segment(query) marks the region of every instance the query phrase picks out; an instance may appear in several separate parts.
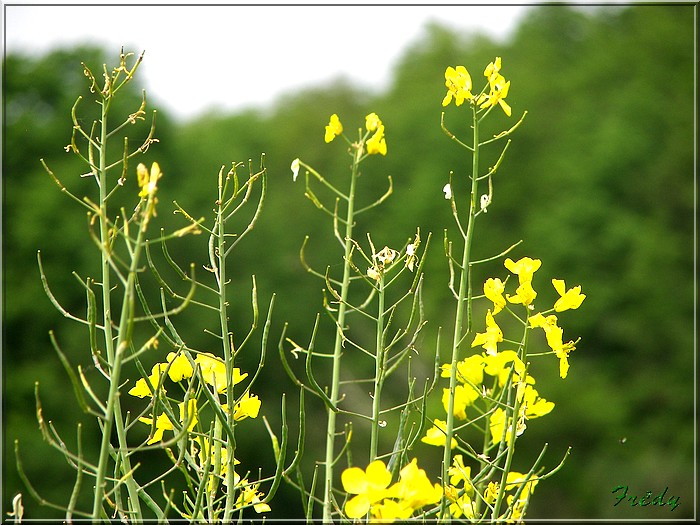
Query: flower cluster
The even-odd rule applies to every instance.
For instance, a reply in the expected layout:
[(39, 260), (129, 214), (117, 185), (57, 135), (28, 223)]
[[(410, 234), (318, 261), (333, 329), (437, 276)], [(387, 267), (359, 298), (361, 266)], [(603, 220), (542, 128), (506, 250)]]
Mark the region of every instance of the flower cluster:
[(466, 100), (484, 109), (499, 105), (507, 116), (511, 116), (511, 108), (505, 101), (511, 84), (500, 74), (501, 64), (501, 57), (496, 57), (494, 61), (488, 64), (484, 71), (484, 75), (488, 82), (489, 93), (486, 93), (486, 86), (479, 95), (472, 94), (472, 79), (467, 69), (463, 66), (447, 67), (445, 73), (445, 85), (448, 90), (442, 102), (442, 106), (448, 106), (454, 98), (455, 106), (460, 106)]
[[(371, 137), (367, 138), (365, 143), (367, 155), (377, 154), (386, 155), (387, 151), (387, 146), (384, 132), (385, 128), (381, 120), (376, 113), (371, 113), (365, 116), (365, 127), (369, 137), (369, 133), (373, 133)], [(325, 127), (325, 135), (324, 139), (326, 143), (332, 142), (335, 138), (343, 133), (343, 126), (337, 114), (331, 114), (329, 122)], [(294, 165), (292, 169), (294, 172)]]
[[(495, 382), (498, 388), (504, 388), (512, 368), (512, 381), (519, 386), (517, 392), (520, 408), (518, 419), (518, 436), (525, 428), (525, 421), (546, 415), (554, 408), (554, 403), (541, 398), (534, 386), (535, 380), (531, 375), (527, 374), (525, 365), (514, 350), (506, 350), (495, 354), (485, 353), (471, 356), (455, 364), (459, 384), (456, 386), (453, 407), (453, 413), (456, 419), (467, 420), (467, 409), (483, 398), (492, 397), (494, 393), (489, 386)], [(490, 429), (492, 441), (496, 443), (505, 439), (510, 441), (510, 425), (505, 435), (506, 412), (498, 406), (490, 416)], [(445, 446), (446, 421), (435, 419), (434, 424), (422, 439), (424, 443), (436, 446)], [(444, 410), (448, 411), (449, 389), (444, 388), (442, 400)], [(443, 364), (441, 377), (450, 377), (452, 364)], [(457, 447), (457, 441), (452, 437), (451, 448)], [(489, 376), (494, 379), (485, 382), (484, 377)]]
[(425, 506), (439, 502), (444, 492), (438, 483), (432, 485), (424, 470), (419, 468), (415, 457), (411, 462), (404, 466), (399, 473), (399, 480), (391, 486), (392, 475), (382, 460), (376, 460), (370, 463), (364, 471), (358, 467), (351, 467), (342, 472), (341, 479), (345, 492), (356, 495), (346, 502), (344, 508), (347, 517), (353, 519), (363, 518), (369, 513), (373, 520), (388, 522), (408, 519), (418, 510)]
[(566, 379), (569, 367), (568, 358), (569, 353), (575, 349), (576, 341), (563, 342), (563, 329), (557, 325), (558, 319), (551, 311), (560, 312), (571, 309), (578, 309), (587, 295), (581, 293), (581, 285), (566, 290), (565, 280), (557, 279), (552, 279), (552, 285), (560, 296), (550, 310), (529, 315), (530, 311), (534, 309), (533, 301), (538, 296), (532, 285), (533, 275), (541, 266), (541, 260), (524, 257), (515, 262), (509, 258), (505, 260), (504, 265), (509, 271), (518, 276), (518, 286), (514, 295), (504, 294), (505, 285), (499, 278), (489, 278), (484, 285), (484, 295), (494, 304), (494, 313), (487, 312), (486, 323), (487, 328), (485, 334), (477, 334), (472, 346), (481, 345), (493, 354), (496, 350), (495, 344), (502, 341), (502, 334), (499, 339), (500, 329), (493, 319), (494, 315), (506, 307), (506, 301), (515, 304), (520, 304), (526, 307), (528, 312), (527, 323), (530, 328), (542, 328), (549, 346), (560, 361), (560, 377)]
[[(524, 257), (517, 261), (507, 258), (503, 265), (517, 278), (517, 287), (512, 294), (506, 293), (508, 278), (504, 281), (497, 277), (488, 278), (483, 285), (484, 296), (493, 306), (486, 311), (484, 331), (476, 333), (471, 343), (471, 347), (481, 347), (484, 352), (441, 366), (441, 377), (450, 378), (453, 374), (457, 381), (453, 392), (448, 388), (443, 389), (442, 403), (445, 411), (457, 420), (466, 421), (470, 419), (467, 412), (473, 410), (472, 420), (486, 417), (490, 446), (509, 445), (526, 430), (528, 420), (545, 416), (553, 410), (555, 404), (539, 395), (534, 377), (528, 373), (528, 364), (523, 356), (527, 352), (522, 344), (515, 349), (502, 349), (498, 346), (509, 343), (497, 321), (497, 315), (505, 309), (519, 319), (526, 330), (543, 329), (548, 344), (560, 363), (560, 377), (565, 378), (568, 372), (568, 354), (576, 347), (573, 341), (564, 343), (562, 330), (558, 325), (555, 313), (578, 308), (586, 297), (579, 286), (567, 289), (564, 280), (553, 279), (552, 284), (559, 296), (551, 309), (532, 314), (537, 293), (533, 286), (534, 275), (541, 266), (541, 260)], [(500, 490), (495, 480), (485, 486), (486, 481), (482, 479), (483, 494), (475, 495), (475, 487), (469, 479), (470, 468), (462, 463), (462, 455), (456, 454), (449, 470), (450, 484), (445, 487), (445, 494), (450, 502), (450, 514), (455, 517), (475, 518), (474, 498), (479, 497), (488, 504), (492, 504)], [(525, 483), (524, 489), (506, 497), (509, 508), (509, 519), (516, 519), (523, 513), (535, 482), (526, 480), (520, 473), (508, 472), (506, 491)], [(447, 445), (447, 420), (436, 419), (421, 440), (426, 444), (442, 447)], [(526, 313), (521, 318), (509, 305), (520, 305)], [(459, 440), (451, 436), (450, 449), (459, 447)]]
[[(448, 469), (449, 481), (445, 488), (445, 494), (450, 504), (449, 508), (450, 514), (453, 518), (463, 518), (473, 520), (477, 518), (477, 497), (490, 505), (494, 503), (500, 488), (499, 482), (491, 482), (487, 485), (482, 494), (477, 494), (471, 475), (471, 468), (464, 465), (462, 455), (458, 454), (453, 457), (452, 466)], [(505, 522), (517, 522), (522, 519), (524, 509), (538, 481), (537, 479), (530, 479), (525, 475), (518, 472), (510, 471), (507, 476), (505, 486), (506, 498), (508, 505), (512, 510), (509, 516), (500, 516)]]
[[(450, 377), (452, 367), (456, 368), (457, 385), (454, 392), (453, 411), (454, 417), (463, 420), (467, 419), (466, 410), (478, 400), (492, 398), (495, 393), (487, 385), (494, 381), (484, 382), (485, 375), (497, 379), (497, 388), (503, 388), (512, 373), (512, 383), (517, 385), (517, 397), (520, 408), (516, 426), (518, 435), (526, 429), (525, 421), (548, 414), (555, 404), (540, 397), (535, 387), (535, 378), (526, 373), (526, 366), (515, 350), (499, 350), (498, 345), (504, 341), (503, 331), (495, 320), (495, 315), (505, 309), (508, 302), (525, 306), (528, 314), (538, 293), (532, 287), (533, 274), (541, 267), (541, 260), (524, 257), (516, 262), (509, 258), (505, 260), (504, 266), (518, 277), (519, 285), (513, 295), (505, 294), (505, 283), (499, 278), (488, 278), (483, 285), (484, 296), (493, 303), (493, 310), (487, 310), (485, 321), (485, 331), (475, 334), (471, 347), (481, 346), (486, 352), (468, 357), (454, 364), (450, 363), (442, 365), (441, 377)], [(569, 369), (568, 354), (576, 348), (573, 341), (563, 343), (563, 330), (558, 326), (556, 315), (545, 312), (528, 316), (526, 326), (531, 329), (542, 328), (551, 349), (560, 362), (560, 377), (566, 378)], [(552, 309), (557, 312), (578, 308), (586, 297), (579, 286), (566, 290), (564, 280), (552, 279), (553, 286), (560, 296)], [(498, 406), (490, 415), (490, 431), (493, 442), (510, 441), (511, 421), (507, 421), (506, 412)], [(425, 443), (437, 446), (446, 446), (446, 421), (435, 419), (434, 424), (422, 439)], [(443, 407), (448, 410), (450, 393), (449, 389), (443, 389)], [(452, 437), (451, 448), (457, 447), (457, 441)]]
[[(199, 403), (198, 398), (185, 396), (185, 400), (176, 404), (178, 418), (172, 411), (165, 408), (167, 380), (178, 384), (196, 375), (213, 390), (212, 398), (217, 400), (227, 392), (227, 369), (223, 360), (209, 353), (200, 353), (192, 360), (182, 353), (169, 352), (165, 361), (154, 364), (148, 377), (138, 379), (128, 393), (138, 398), (151, 398), (156, 409), (164, 408), (156, 417), (138, 417), (139, 421), (151, 426), (151, 435), (147, 441), (149, 445), (163, 441), (165, 431), (173, 431), (176, 436), (186, 432), (189, 443), (187, 460), (194, 471), (207, 480), (207, 492), (214, 493), (219, 485), (239, 492), (236, 508), (251, 506), (258, 512), (270, 511), (270, 507), (261, 501), (257, 486), (242, 478), (234, 472), (228, 477), (229, 453), (224, 441), (213, 438), (200, 430), (192, 432), (199, 425), (200, 413), (209, 402)], [(219, 408), (225, 415), (230, 413), (235, 422), (248, 418), (257, 418), (261, 405), (261, 400), (246, 389), (230, 410), (228, 403), (219, 403)], [(248, 375), (233, 367), (231, 380), (233, 385), (241, 383)], [(240, 463), (234, 457), (234, 464)]]

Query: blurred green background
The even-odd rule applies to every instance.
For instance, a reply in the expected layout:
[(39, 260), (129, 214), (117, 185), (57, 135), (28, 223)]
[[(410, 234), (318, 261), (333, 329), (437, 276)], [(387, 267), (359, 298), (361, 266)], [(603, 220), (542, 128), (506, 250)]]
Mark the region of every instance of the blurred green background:
[[(418, 228), (435, 236), (426, 266), (425, 307), (429, 323), (420, 342), (421, 357), (429, 368), (438, 326), (452, 315), (447, 267), (441, 246), (443, 229), (455, 230), (441, 190), (451, 170), (460, 178), (468, 172), (470, 160), (440, 129), (445, 66), (465, 64), (478, 86), (484, 65), (501, 55), (514, 117), (494, 117), (494, 130), (503, 129), (528, 110), (495, 180), (494, 201), (477, 232), (476, 257), (490, 256), (523, 239), (513, 255), (542, 258), (545, 275), (566, 278), (568, 285), (581, 284), (588, 297), (580, 310), (560, 315), (566, 337), (581, 336), (567, 380), (559, 380), (554, 363), (547, 378), (538, 376), (539, 394), (558, 404), (550, 416), (532, 422), (520, 442), (517, 468), (526, 468), (547, 441), (546, 467), (556, 466), (568, 445), (574, 449), (558, 475), (538, 486), (528, 512), (529, 519), (601, 519), (692, 518), (695, 510), (694, 415), (694, 48), (694, 5), (638, 5), (585, 12), (561, 5), (532, 7), (507, 42), (497, 43), (480, 34), (462, 34), (430, 24), (396, 64), (387, 90), (371, 95), (343, 80), (286, 95), (269, 108), (231, 114), (211, 113), (189, 121), (176, 121), (158, 106), (158, 93), (149, 93), (149, 107), (158, 109), (156, 143), (141, 160), (159, 162), (165, 174), (160, 190), (159, 227), (182, 227), (184, 223), (171, 213), (174, 199), (196, 217), (210, 213), (220, 166), (265, 156), (269, 174), (269, 199), (256, 228), (234, 255), (232, 330), (242, 335), (250, 325), (250, 276), (255, 273), (262, 312), (276, 293), (268, 359), (256, 391), (263, 401), (263, 412), (278, 429), (280, 396), (287, 391), (288, 413), (295, 414), (299, 397), (279, 363), (275, 347), (285, 321), (294, 340), (307, 342), (320, 304), (322, 283), (304, 271), (297, 256), (305, 234), (311, 235), (307, 256), (320, 267), (340, 262), (340, 254), (325, 248), (331, 233), (328, 219), (303, 197), (303, 184), (292, 182), (289, 162), (298, 156), (337, 182), (345, 179), (348, 162), (339, 144), (324, 145), (323, 128), (331, 113), (338, 113), (348, 130), (363, 124), (365, 113), (377, 112), (386, 126), (389, 154), (366, 162), (360, 198), (367, 201), (384, 191), (387, 175), (392, 175), (396, 190), (387, 203), (358, 221), (358, 239), (371, 229), (375, 245), (400, 247)], [(75, 441), (75, 421), (83, 421), (86, 453), (98, 448), (94, 422), (81, 414), (47, 334), (52, 328), (73, 364), (90, 365), (86, 333), (56, 312), (42, 290), (35, 258), (39, 248), (55, 295), (76, 315), (84, 311), (84, 293), (70, 272), (94, 276), (99, 262), (86, 234), (85, 214), (62, 195), (38, 163), (41, 157), (77, 193), (94, 191), (83, 167), (63, 150), (71, 135), (70, 110), (78, 94), (88, 95), (80, 61), (99, 71), (102, 63), (114, 64), (118, 51), (84, 47), (54, 51), (42, 57), (5, 56), (3, 187), (3, 509), (7, 511), (16, 492), (23, 491), (27, 518), (61, 518), (61, 513), (37, 505), (22, 487), (15, 468), (14, 441), (19, 438), (25, 470), (43, 497), (65, 504), (75, 475), (60, 454), (43, 443), (34, 414), (34, 382), (39, 381), (45, 418), (52, 420), (69, 445)], [(239, 442), (243, 455), (269, 475), (273, 470), (262, 420), (245, 422), (251, 438)], [(613, 488), (628, 484), (630, 493), (681, 496), (679, 508), (615, 506)], [(321, 403), (311, 399), (306, 461), (323, 458), (320, 444), (325, 426)], [(201, 329), (212, 321), (193, 308), (176, 320), (195, 348), (213, 344)], [(173, 243), (171, 253), (182, 263), (206, 264), (205, 237)], [(297, 493), (283, 485), (269, 517), (302, 517)], [(131, 112), (141, 96), (137, 81), (116, 111)], [(419, 443), (413, 451), (434, 478), (435, 467), (424, 465), (437, 449)], [(455, 131), (466, 114), (451, 106), (445, 116)], [(258, 359), (254, 352), (241, 358), (237, 365), (252, 371)], [(503, 275), (497, 263), (483, 271)]]

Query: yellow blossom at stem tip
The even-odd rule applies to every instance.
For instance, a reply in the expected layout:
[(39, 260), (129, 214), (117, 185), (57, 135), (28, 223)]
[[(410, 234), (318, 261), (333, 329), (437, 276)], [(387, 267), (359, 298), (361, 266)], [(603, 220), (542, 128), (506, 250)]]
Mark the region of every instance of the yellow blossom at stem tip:
[(385, 156), (387, 152), (387, 148), (386, 141), (384, 135), (384, 126), (381, 124), (379, 124), (373, 136), (366, 141), (367, 152), (369, 155), (376, 154), (380, 154)]
[(334, 138), (342, 133), (343, 129), (342, 123), (340, 121), (338, 115), (334, 113), (330, 116), (329, 124), (325, 128), (325, 142), (328, 143), (333, 142)]
[(366, 119), (366, 129), (371, 132), (377, 130), (378, 127), (382, 125), (382, 121), (375, 112), (369, 114), (365, 117)]
[(501, 66), (501, 58), (496, 56), (496, 59), (487, 66), (484, 72), (484, 76), (488, 79), (490, 90), (489, 95), (481, 94), (477, 102), (482, 109), (494, 106), (499, 104), (507, 116), (511, 116), (511, 107), (503, 100), (507, 97), (510, 85), (510, 81), (506, 81), (504, 77), (499, 73)]
[(471, 92), (472, 84), (471, 78), (467, 70), (464, 66), (456, 66), (456, 69), (449, 65), (445, 72), (445, 86), (449, 89), (442, 102), (442, 106), (448, 106), (454, 97), (456, 107), (459, 106), (466, 100), (472, 100), (474, 97)]

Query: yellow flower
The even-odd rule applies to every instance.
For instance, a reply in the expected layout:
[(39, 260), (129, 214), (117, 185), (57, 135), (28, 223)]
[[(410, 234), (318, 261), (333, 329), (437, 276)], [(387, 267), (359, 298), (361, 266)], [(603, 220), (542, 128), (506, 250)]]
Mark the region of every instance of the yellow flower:
[(417, 459), (415, 458), (400, 470), (400, 480), (389, 489), (391, 496), (400, 500), (401, 505), (405, 508), (416, 510), (426, 505), (430, 505), (439, 502), (443, 494), (443, 491), (440, 485), (431, 483), (425, 471), (417, 467)]
[(371, 505), (387, 496), (387, 489), (391, 482), (391, 472), (388, 471), (383, 461), (379, 460), (375, 460), (367, 466), (366, 470), (356, 467), (351, 467), (343, 471), (341, 475), (341, 480), (344, 490), (350, 494), (357, 495), (345, 503), (345, 512), (348, 517), (352, 519), (356, 519), (361, 518), (367, 514)]
[(325, 128), (325, 142), (329, 143), (334, 140), (334, 138), (342, 133), (343, 127), (339, 119), (338, 115), (334, 113), (330, 118), (329, 123)]
[(385, 156), (387, 152), (387, 148), (386, 141), (384, 135), (384, 125), (379, 124), (376, 131), (372, 137), (367, 140), (366, 144), (367, 148), (367, 152), (369, 155), (376, 154), (380, 154)]
[(519, 283), (522, 284), (526, 282), (532, 281), (533, 275), (541, 266), (541, 260), (537, 259), (532, 259), (528, 257), (524, 257), (515, 262), (508, 258), (504, 261), (504, 267), (519, 277)]
[(524, 413), (525, 419), (532, 419), (543, 416), (551, 412), (555, 405), (554, 403), (545, 399), (540, 397), (536, 389), (530, 384), (525, 384), (521, 399), (521, 409)]
[(481, 345), (485, 349), (487, 350), (487, 354), (494, 355), (497, 353), (497, 343), (503, 341), (503, 334), (500, 328), (494, 320), (490, 310), (488, 310), (486, 317), (486, 330), (483, 334), (478, 332), (472, 343), (472, 347)]
[(450, 484), (456, 487), (458, 485), (463, 482), (466, 490), (466, 494), (473, 495), (473, 489), (470, 480), (471, 467), (464, 465), (461, 453), (453, 456), (453, 465), (448, 470), (448, 474), (450, 477)]
[[(256, 395), (251, 395), (247, 391), (241, 400), (234, 406), (234, 420), (237, 421), (244, 419), (248, 417), (257, 418), (262, 403)], [(222, 409), (226, 412), (228, 408), (228, 404), (222, 405)]]
[(518, 276), (520, 285), (516, 291), (516, 296), (505, 295), (508, 301), (517, 304), (530, 305), (537, 295), (531, 284), (534, 272), (540, 268), (541, 264), (541, 260), (537, 259), (532, 259), (528, 257), (524, 257), (515, 262), (508, 258), (504, 261), (504, 266), (510, 271)]
[[(466, 407), (471, 406), (480, 396), (480, 392), (469, 385), (456, 385), (453, 409), (454, 416), (462, 420), (466, 419)], [(449, 388), (445, 388), (443, 391), (442, 403), (445, 410), (447, 413), (450, 394)]]
[[(516, 489), (526, 481), (526, 475), (514, 471), (508, 472), (506, 483), (506, 490), (511, 490)], [(538, 482), (538, 478), (531, 478), (526, 483), (520, 496), (522, 498), (528, 498), (534, 491), (534, 489)]]
[(465, 494), (457, 498), (458, 491), (448, 485), (445, 492), (452, 502), (449, 508), (451, 516), (455, 518), (459, 518), (462, 516), (469, 520), (474, 520), (476, 513), (476, 504)]
[(268, 512), (271, 510), (270, 506), (262, 501), (259, 496), (264, 495), (257, 490), (259, 484), (254, 484), (245, 486), (240, 493), (236, 502), (236, 509), (244, 506), (253, 505), (254, 509), (257, 513)]
[[(464, 359), (456, 364), (457, 370), (457, 379), (462, 383), (468, 385), (478, 385), (483, 382), (484, 362), (484, 356), (477, 354)], [(441, 366), (441, 377), (449, 378), (451, 373), (450, 371), (453, 365), (448, 363)]]
[(488, 504), (492, 504), (496, 500), (499, 490), (499, 483), (491, 481), (488, 485), (486, 491), (484, 495), (484, 499)]
[(495, 315), (505, 307), (506, 303), (503, 293), (505, 289), (505, 284), (498, 278), (488, 278), (484, 284), (484, 293), (487, 299), (491, 300), (494, 304), (494, 308), (493, 315)]
[[(197, 356), (195, 361), (201, 368), (203, 380), (210, 385), (215, 387), (218, 393), (222, 393), (226, 391), (226, 367), (224, 361), (209, 353), (204, 353)], [(241, 374), (239, 368), (233, 368), (233, 385), (237, 384), (247, 377), (247, 373)]]
[(466, 100), (471, 100), (474, 98), (471, 92), (472, 84), (471, 78), (468, 72), (464, 66), (458, 66), (455, 68), (448, 66), (445, 72), (445, 86), (449, 89), (442, 102), (442, 106), (447, 106), (451, 102), (454, 96), (455, 101), (455, 105), (460, 106)]
[[(136, 382), (135, 386), (130, 389), (128, 393), (131, 395), (142, 398), (147, 396), (152, 397), (152, 391), (156, 390), (161, 379), (161, 375), (165, 369), (167, 365), (163, 363), (157, 363), (152, 368), (151, 374), (148, 378), (151, 388), (148, 385), (145, 378), (141, 378)], [(162, 394), (166, 394), (165, 388), (161, 385)]]
[(484, 74), (487, 78), (489, 83), (490, 91), (488, 95), (482, 93), (477, 102), (481, 108), (491, 107), (499, 104), (507, 116), (511, 116), (511, 108), (504, 100), (507, 96), (509, 89), (510, 81), (506, 82), (504, 77), (499, 73), (501, 66), (501, 57), (496, 57), (495, 61), (490, 63), (485, 69)]
[[(507, 503), (512, 511), (509, 519), (505, 521), (509, 523), (521, 522), (524, 515), (524, 507), (538, 482), (538, 478), (531, 479), (525, 483), (525, 485), (519, 496), (518, 500), (514, 502), (514, 495), (507, 496)], [(507, 476), (506, 485), (506, 490), (517, 490), (525, 481), (526, 475), (516, 472), (509, 472)]]
[(384, 523), (391, 523), (398, 519), (399, 520), (407, 520), (412, 515), (413, 511), (410, 507), (406, 507), (402, 502), (398, 502), (392, 499), (384, 499), (383, 502), (372, 505), (371, 510), (371, 514), (372, 518), (370, 522), (378, 521)]
[(501, 68), (501, 57), (496, 57), (494, 61), (488, 64), (484, 71), (484, 75), (489, 81), (497, 75), (498, 75)]
[[(187, 430), (192, 430), (198, 421), (197, 416), (197, 403), (195, 399), (189, 399), (186, 405), (184, 402), (179, 404), (180, 412), (180, 423), (184, 425), (188, 421)], [(165, 412), (157, 417), (155, 424), (155, 430), (154, 434), (146, 443), (151, 444), (162, 440), (163, 434), (165, 430), (174, 430), (173, 424)], [(141, 417), (138, 420), (151, 426), (153, 422), (152, 418)]]
[[(427, 430), (426, 435), (420, 440), (427, 444), (442, 447), (444, 447), (446, 443), (446, 427), (447, 429), (446, 421), (435, 419), (434, 421), (434, 426)], [(451, 443), (451, 449), (455, 448), (457, 446), (457, 442), (455, 438), (452, 438)]]
[(553, 314), (546, 317), (538, 313), (528, 319), (532, 327), (541, 327), (545, 333), (546, 339), (548, 344), (555, 354), (560, 360), (560, 377), (563, 379), (567, 377), (569, 367), (568, 358), (568, 354), (575, 349), (575, 343), (571, 341), (563, 343), (563, 329), (557, 325), (557, 317)]
[(366, 129), (369, 131), (374, 131), (383, 124), (377, 114), (373, 112), (366, 116)]
[(193, 370), (188, 359), (185, 355), (169, 352), (166, 357), (167, 362), (171, 364), (168, 370), (168, 375), (173, 382), (178, 382), (184, 379), (190, 378), (193, 374)]
[[(445, 487), (445, 495), (450, 501), (450, 514), (457, 519), (463, 515), (468, 519), (473, 519), (475, 515), (475, 507), (472, 498), (474, 494), (474, 489), (471, 480), (471, 468), (463, 464), (462, 454), (456, 454), (453, 459), (453, 464), (448, 470), (450, 484)], [(457, 487), (462, 483), (462, 489)]]
[(511, 510), (510, 518), (505, 519), (506, 523), (520, 523), (523, 521), (524, 511), (524, 507), (527, 500), (521, 499), (514, 501), (514, 495), (509, 495), (507, 498), (507, 505)]
[(511, 425), (509, 421), (506, 429), (506, 416), (505, 411), (501, 408), (497, 408), (490, 416), (489, 421), (489, 425), (492, 441), (494, 443), (502, 442), (504, 435), (504, 428), (506, 433), (505, 438), (506, 442), (512, 445), (511, 432)]
[(154, 195), (157, 190), (157, 181), (162, 175), (158, 163), (153, 162), (151, 168), (150, 175), (145, 165), (141, 162), (137, 167), (137, 176), (138, 184), (141, 189), (138, 197), (146, 197), (150, 195)]
[[(230, 482), (227, 477), (228, 467), (228, 448), (218, 443), (213, 446), (208, 436), (199, 436), (199, 443), (201, 447), (198, 452), (194, 447), (194, 439), (192, 442), (193, 446), (191, 454), (198, 457), (199, 469), (203, 469), (207, 461), (207, 455), (209, 455), (210, 469), (211, 474), (207, 486), (208, 491), (214, 490), (217, 477), (224, 481), (224, 485), (229, 486)], [(238, 485), (241, 480), (240, 475), (234, 471), (233, 476), (233, 482), (234, 486)], [(234, 466), (241, 462), (234, 458)]]
[(554, 311), (559, 312), (569, 309), (577, 309), (582, 303), (586, 296), (585, 294), (581, 294), (581, 286), (576, 286), (566, 291), (565, 280), (552, 279), (552, 284), (561, 297), (554, 303)]
[(525, 365), (514, 350), (506, 350), (493, 355), (486, 355), (484, 358), (484, 372), (489, 375), (499, 378), (499, 387), (504, 385), (510, 373), (511, 362), (514, 364), (513, 381), (518, 381), (525, 373)]
[(514, 295), (507, 294), (506, 297), (509, 302), (516, 304), (522, 304), (526, 306), (531, 304), (537, 296), (537, 292), (532, 287), (531, 281), (526, 281), (519, 286), (516, 290), (516, 294)]

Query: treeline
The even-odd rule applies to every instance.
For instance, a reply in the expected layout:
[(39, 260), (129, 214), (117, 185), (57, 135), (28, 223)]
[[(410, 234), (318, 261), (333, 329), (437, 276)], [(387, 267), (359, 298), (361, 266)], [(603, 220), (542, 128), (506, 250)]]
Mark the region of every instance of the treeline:
[[(475, 79), (493, 58), (501, 55), (514, 117), (499, 119), (500, 130), (528, 111), (494, 180), (493, 202), (477, 233), (476, 256), (491, 256), (522, 239), (514, 255), (541, 258), (549, 274), (572, 276), (588, 296), (581, 312), (565, 321), (571, 332), (581, 336), (567, 380), (548, 383), (546, 398), (558, 404), (543, 426), (532, 423), (521, 449), (550, 443), (548, 466), (553, 467), (570, 444), (574, 450), (555, 482), (542, 482), (527, 514), (530, 518), (676, 518), (692, 516), (693, 487), (694, 165), (694, 18), (692, 5), (636, 5), (585, 10), (564, 6), (534, 6), (507, 42), (497, 42), (480, 34), (462, 34), (438, 25), (429, 25), (394, 68), (391, 84), (383, 93), (368, 93), (344, 81), (287, 94), (270, 107), (231, 114), (212, 113), (178, 123), (158, 106), (158, 93), (148, 93), (149, 109), (157, 108), (157, 143), (147, 152), (143, 162), (158, 161), (165, 174), (159, 189), (159, 224), (184, 227), (171, 202), (175, 200), (197, 218), (211, 212), (219, 169), (239, 161), (259, 167), (262, 155), (270, 176), (268, 201), (252, 235), (240, 245), (232, 285), (238, 318), (230, 321), (242, 333), (250, 323), (251, 274), (255, 274), (262, 306), (276, 293), (272, 341), (276, 341), (286, 321), (291, 338), (308, 341), (316, 312), (320, 311), (323, 283), (304, 271), (297, 254), (307, 234), (307, 258), (321, 269), (339, 259), (327, 249), (333, 238), (327, 222), (303, 195), (303, 183), (292, 181), (289, 163), (298, 156), (335, 181), (346, 176), (349, 160), (323, 142), (323, 128), (332, 112), (352, 126), (374, 110), (386, 125), (388, 156), (366, 162), (363, 184), (368, 202), (386, 190), (388, 175), (394, 180), (394, 193), (384, 205), (363, 216), (357, 231), (370, 231), (376, 245), (400, 247), (419, 230), (433, 233), (424, 292), (426, 318), (430, 320), (420, 350), (429, 367), (438, 325), (450, 303), (448, 270), (442, 247), (443, 231), (454, 223), (441, 191), (453, 170), (456, 192), (464, 194), (470, 158), (440, 130), (445, 67), (465, 64)], [(94, 274), (97, 266), (84, 215), (66, 199), (40, 165), (40, 157), (78, 194), (89, 194), (94, 183), (62, 148), (71, 140), (70, 112), (77, 96), (87, 90), (80, 61), (95, 67), (114, 62), (116, 51), (82, 47), (37, 57), (9, 55), (5, 58), (3, 257), (4, 300), (3, 383), (4, 422), (3, 501), (6, 508), (17, 490), (25, 492), (26, 517), (51, 516), (28, 497), (14, 467), (14, 439), (20, 440), (24, 468), (41, 494), (54, 501), (65, 502), (74, 472), (43, 443), (36, 424), (34, 382), (39, 381), (43, 412), (65, 436), (75, 436), (74, 420), (94, 425), (79, 412), (47, 333), (53, 328), (68, 358), (90, 368), (84, 330), (65, 321), (46, 298), (39, 277), (36, 254), (39, 249), (54, 294), (69, 311), (84, 312), (84, 293), (71, 273)], [(278, 420), (279, 396), (287, 391), (290, 413), (295, 413), (295, 390), (272, 352), (257, 388), (272, 423)], [(615, 506), (614, 487), (625, 484), (641, 495), (666, 488), (681, 500), (679, 508)], [(206, 265), (206, 239), (202, 236), (169, 247), (176, 260)], [(206, 320), (189, 311), (179, 320), (197, 348), (206, 345)], [(445, 110), (445, 121), (456, 134), (468, 132), (462, 112), (452, 106)], [(136, 83), (124, 101), (124, 113), (138, 106), (142, 93)], [(277, 507), (295, 513), (299, 497), (293, 494)], [(308, 449), (320, 438), (325, 425), (309, 428)], [(266, 433), (261, 423), (259, 441), (239, 444), (254, 454)], [(95, 108), (78, 106), (83, 119), (93, 119)], [(255, 367), (257, 356), (243, 357), (240, 366)]]

